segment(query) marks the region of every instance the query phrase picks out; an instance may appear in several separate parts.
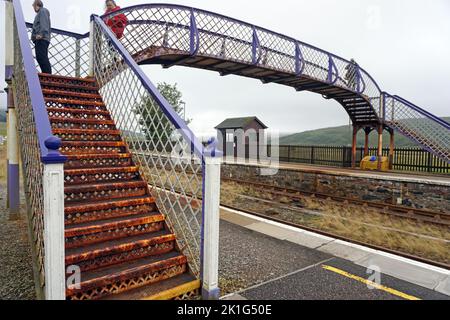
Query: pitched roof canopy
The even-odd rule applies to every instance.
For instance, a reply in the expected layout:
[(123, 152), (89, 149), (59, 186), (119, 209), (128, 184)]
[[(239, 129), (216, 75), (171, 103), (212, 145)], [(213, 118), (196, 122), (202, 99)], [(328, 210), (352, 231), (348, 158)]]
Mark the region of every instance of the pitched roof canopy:
[(255, 116), (252, 117), (232, 118), (227, 119), (222, 122), (222, 123), (215, 127), (215, 129), (245, 129), (251, 122), (255, 121), (259, 123), (261, 127), (265, 129), (269, 128), (264, 124)]

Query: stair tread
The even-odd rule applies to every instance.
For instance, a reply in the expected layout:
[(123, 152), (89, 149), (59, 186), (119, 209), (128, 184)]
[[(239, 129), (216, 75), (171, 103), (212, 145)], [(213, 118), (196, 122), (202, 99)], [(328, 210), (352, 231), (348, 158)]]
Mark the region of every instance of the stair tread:
[(109, 111), (105, 110), (91, 110), (87, 109), (67, 108), (61, 108), (47, 107), (47, 111), (49, 112), (53, 112), (70, 113), (77, 114), (96, 115), (101, 115), (108, 116), (110, 115)]
[(54, 134), (66, 133), (81, 134), (101, 134), (120, 135), (120, 130), (114, 130), (108, 129), (104, 130), (100, 129), (68, 129), (60, 128), (56, 128), (52, 130)]
[(133, 154), (129, 153), (125, 153), (105, 154), (97, 154), (91, 153), (93, 154), (80, 154), (76, 155), (72, 154), (71, 155), (67, 155), (67, 158), (70, 160), (93, 159), (98, 158), (104, 159), (113, 158), (117, 159), (118, 158), (131, 158)]
[(73, 192), (80, 192), (97, 191), (113, 189), (120, 188), (142, 188), (147, 187), (147, 183), (143, 180), (137, 181), (130, 181), (113, 183), (109, 182), (97, 183), (91, 183), (75, 185), (71, 185), (64, 188), (66, 193)]
[(106, 107), (106, 105), (101, 101), (90, 101), (82, 100), (70, 99), (60, 98), (44, 97), (45, 102), (51, 102), (63, 104), (78, 105), (87, 106), (102, 107)]
[(100, 95), (98, 93), (96, 94), (81, 93), (77, 92), (60, 90), (55, 90), (43, 89), (42, 91), (44, 95), (51, 95), (68, 96), (81, 97), (89, 99), (102, 99)]
[(82, 279), (81, 286), (87, 282), (103, 280), (100, 278), (107, 278), (104, 280), (113, 280), (113, 278), (123, 276), (123, 273), (130, 272), (140, 268), (146, 267), (153, 264), (166, 261), (167, 260), (175, 258), (181, 258), (185, 256), (175, 251), (173, 251), (166, 254), (138, 259), (138, 260), (130, 262), (130, 261), (112, 266), (110, 266), (82, 273)]
[[(148, 298), (169, 290), (188, 284), (195, 282), (194, 287), (200, 287), (200, 283), (198, 281), (194, 276), (189, 273), (185, 273), (154, 284), (137, 288), (118, 294), (114, 295), (110, 295), (102, 298), (99, 300), (140, 300)], [(180, 292), (180, 294), (187, 293), (185, 292)]]
[(74, 211), (74, 209), (82, 208), (86, 208), (90, 206), (96, 207), (111, 206), (115, 206), (119, 207), (124, 206), (128, 206), (124, 203), (143, 203), (150, 204), (155, 202), (154, 198), (150, 196), (142, 196), (138, 197), (128, 197), (125, 199), (118, 199), (103, 201), (93, 201), (86, 204), (86, 201), (80, 202), (75, 202), (65, 205), (65, 209), (70, 212)]
[(138, 242), (150, 240), (166, 236), (175, 236), (167, 230), (163, 230), (161, 231), (153, 232), (151, 233), (128, 237), (115, 240), (88, 245), (81, 247), (66, 249), (66, 260), (70, 259), (72, 260), (78, 256), (85, 255), (91, 252), (104, 251), (112, 251), (126, 245)]
[(129, 226), (141, 224), (143, 220), (158, 222), (164, 221), (164, 217), (161, 213), (157, 212), (151, 212), (143, 214), (135, 215), (131, 217), (122, 217), (105, 220), (92, 221), (83, 223), (73, 224), (69, 226), (66, 226), (65, 231), (66, 237), (73, 237), (77, 235), (85, 234), (89, 234), (101, 232), (97, 230), (104, 230), (112, 228), (116, 228), (116, 225), (125, 225)]
[(61, 88), (74, 89), (78, 89), (92, 91), (98, 91), (99, 87), (92, 83), (87, 82), (86, 84), (82, 85), (72, 84), (68, 83), (64, 83), (52, 81), (48, 81), (41, 79), (40, 84), (41, 82), (41, 86), (56, 87)]
[(91, 124), (96, 124), (111, 125), (115, 125), (115, 123), (113, 120), (93, 119), (88, 119), (70, 118), (51, 116), (50, 118), (49, 116), (50, 122), (59, 122), (72, 123)]
[(83, 82), (96, 83), (96, 82), (95, 78), (89, 78), (91, 77), (84, 78), (68, 76), (63, 76), (61, 75), (51, 74), (40, 73), (38, 74), (40, 78), (54, 78), (68, 80), (74, 80)]
[(89, 140), (85, 141), (73, 141), (63, 140), (62, 142), (62, 146), (81, 146), (79, 147), (88, 146), (98, 146), (125, 147), (126, 143), (123, 141), (93, 141)]
[(94, 168), (88, 168), (72, 169), (68, 169), (64, 170), (65, 175), (90, 174), (103, 173), (118, 173), (125, 172), (129, 173), (134, 172), (138, 172), (139, 168), (136, 166), (129, 166), (127, 167), (116, 167)]

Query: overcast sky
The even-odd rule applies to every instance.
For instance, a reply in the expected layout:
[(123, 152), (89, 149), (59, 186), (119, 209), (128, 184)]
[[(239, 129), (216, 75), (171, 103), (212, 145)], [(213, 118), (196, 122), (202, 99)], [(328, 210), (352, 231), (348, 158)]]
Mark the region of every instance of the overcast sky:
[[(421, 0), (283, 0), (274, 1), (264, 0), (255, 1), (231, 0), (192, 0), (178, 1), (172, 0), (167, 2), (187, 5), (225, 14), (291, 36), (349, 59), (353, 58), (374, 77), (382, 89), (392, 94), (400, 95), (439, 116), (450, 116), (450, 0), (425, 1)], [(176, 82), (183, 93), (187, 106), (187, 116), (194, 119), (192, 127), (197, 134), (213, 133), (212, 128), (225, 118), (256, 115), (271, 128), (284, 132), (297, 132), (317, 128), (348, 124), (348, 117), (341, 106), (334, 101), (324, 100), (321, 96), (306, 92), (296, 92), (291, 88), (273, 84), (265, 85), (256, 80), (241, 78), (234, 76), (221, 77), (216, 73), (200, 70), (176, 67), (166, 70), (158, 66), (145, 66), (145, 70), (153, 82)], [(88, 31), (89, 15), (93, 13), (102, 13), (104, 1), (98, 0), (69, 1), (65, 0), (44, 0), (45, 6), (52, 12), (52, 22), (54, 27), (83, 33)], [(31, 6), (32, 0), (22, 1), (26, 20), (32, 21), (34, 14)], [(117, 0), (122, 7), (146, 2), (142, 0)], [(3, 35), (0, 34), (1, 52), (4, 48)]]

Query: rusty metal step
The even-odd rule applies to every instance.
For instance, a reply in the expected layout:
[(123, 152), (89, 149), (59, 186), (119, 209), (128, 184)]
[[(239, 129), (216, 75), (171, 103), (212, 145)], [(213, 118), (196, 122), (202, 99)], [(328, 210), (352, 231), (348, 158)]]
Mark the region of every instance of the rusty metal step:
[(65, 186), (76, 185), (88, 183), (110, 182), (114, 182), (135, 181), (141, 179), (138, 167), (132, 166), (133, 167), (105, 168), (99, 168), (77, 169), (71, 169), (65, 170)]
[(146, 182), (142, 180), (138, 181), (114, 183), (106, 182), (108, 183), (74, 185), (65, 187), (65, 202), (69, 203), (87, 201), (96, 201), (117, 199), (127, 197), (136, 197), (143, 196), (148, 194), (148, 186)]
[(49, 117), (50, 122), (53, 129), (76, 129), (99, 130), (117, 130), (114, 120), (108, 120), (86, 119), (69, 118), (57, 117)]
[(98, 93), (99, 89), (99, 87), (94, 83), (79, 84), (75, 83), (65, 82), (50, 81), (50, 79), (44, 79), (41, 79), (40, 83), (42, 88), (44, 89), (55, 90), (75, 92), (86, 93)]
[(75, 129), (53, 129), (53, 134), (58, 136), (64, 141), (84, 141), (82, 140), (89, 141), (117, 141), (121, 140), (120, 134), (122, 133), (118, 130), (97, 130)]
[(69, 82), (82, 84), (87, 85), (93, 85), (97, 84), (95, 78), (91, 77), (83, 78), (67, 76), (59, 76), (61, 75), (38, 73), (39, 77), (41, 81), (45, 80), (47, 81), (56, 82), (60, 82), (64, 83)]
[(187, 272), (187, 261), (186, 257), (176, 252), (170, 252), (170, 253), (159, 256), (140, 259), (133, 262), (128, 262), (92, 271), (82, 273), (81, 277), (82, 281), (78, 288), (76, 285), (70, 285), (66, 291), (67, 298), (73, 300), (98, 299), (108, 295), (118, 294), (133, 289), (156, 283), (183, 274)]
[(47, 107), (54, 108), (66, 108), (90, 110), (107, 110), (106, 106), (103, 102), (99, 101), (88, 101), (72, 99), (54, 98), (48, 98), (44, 98), (46, 103)]
[(151, 212), (157, 212), (156, 202), (154, 198), (147, 196), (142, 197), (137, 197), (129, 199), (121, 199), (88, 203), (69, 203), (65, 205), (65, 222), (66, 226), (70, 226), (85, 223), (97, 221), (106, 221), (112, 219), (137, 216)]
[(189, 273), (185, 273), (166, 280), (147, 286), (137, 288), (118, 294), (110, 295), (100, 299), (103, 300), (170, 300), (178, 298), (194, 298), (200, 294), (199, 290), (202, 283)]
[(127, 146), (125, 142), (121, 141), (63, 141), (61, 145), (60, 150), (63, 154), (84, 154), (91, 153), (98, 154), (105, 153), (103, 154), (119, 153), (123, 153), (127, 152)]
[(57, 117), (70, 117), (68, 116), (83, 118), (92, 118), (96, 116), (100, 117), (100, 119), (106, 119), (111, 120), (110, 114), (109, 111), (105, 110), (91, 110), (87, 109), (67, 108), (54, 108), (48, 107), (47, 110), (50, 116)]
[(65, 169), (90, 168), (118, 167), (126, 167), (133, 166), (132, 155), (129, 153), (120, 153), (116, 154), (71, 154), (67, 155), (68, 160), (65, 164)]
[(96, 101), (102, 101), (102, 100), (101, 96), (97, 93), (95, 94), (91, 94), (74, 92), (59, 90), (55, 90), (43, 89), (42, 91), (45, 97), (54, 98), (56, 97), (61, 98), (74, 98), (79, 100)]
[(66, 266), (73, 265), (77, 265), (83, 271), (93, 270), (126, 261), (130, 261), (145, 257), (164, 254), (170, 252), (175, 249), (175, 244), (176, 236), (165, 229), (164, 231), (124, 238), (106, 243), (100, 243), (82, 247), (70, 249), (66, 250), (66, 255), (65, 260)]
[(65, 246), (67, 249), (100, 243), (108, 241), (115, 240), (132, 236), (151, 233), (163, 230), (165, 227), (165, 219), (163, 215), (155, 212), (148, 213), (124, 218), (124, 217), (112, 219), (105, 221), (97, 221), (71, 225), (66, 227), (65, 232)]

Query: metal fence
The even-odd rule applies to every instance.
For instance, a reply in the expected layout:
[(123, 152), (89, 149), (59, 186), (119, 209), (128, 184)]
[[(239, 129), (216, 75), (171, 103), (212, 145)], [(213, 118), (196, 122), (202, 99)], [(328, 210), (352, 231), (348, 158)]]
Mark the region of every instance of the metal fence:
[[(280, 161), (285, 162), (310, 164), (317, 165), (341, 167), (351, 167), (352, 163), (352, 148), (345, 146), (294, 146), (279, 146), (279, 153)], [(450, 174), (450, 164), (431, 153), (425, 150), (417, 148), (394, 148), (393, 170), (446, 174)], [(357, 148), (356, 163), (359, 164), (364, 157), (364, 147)], [(377, 148), (369, 148), (369, 155), (377, 155)], [(389, 157), (389, 148), (383, 148), (383, 156)]]

